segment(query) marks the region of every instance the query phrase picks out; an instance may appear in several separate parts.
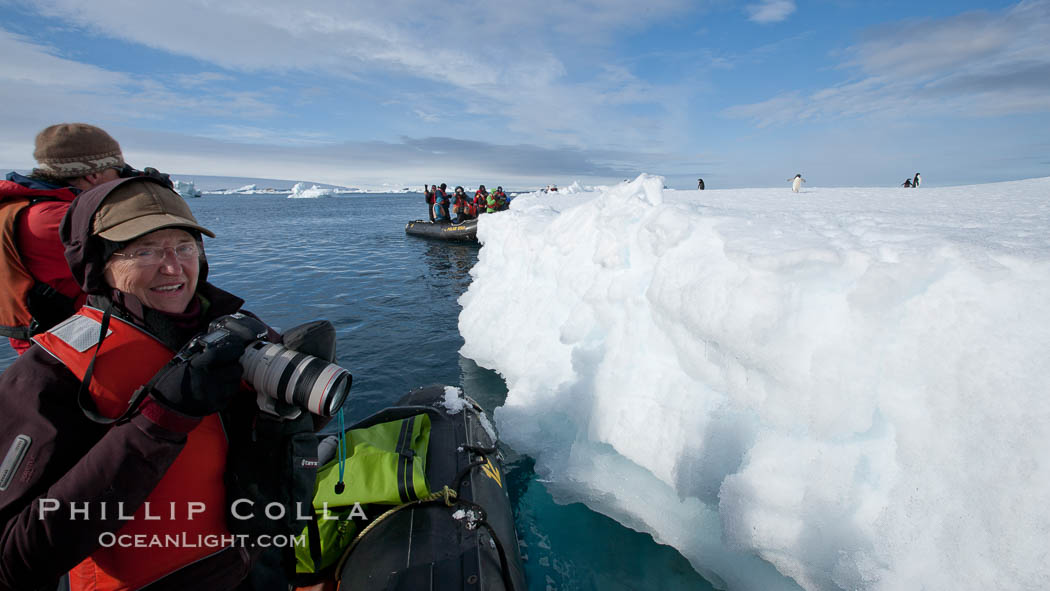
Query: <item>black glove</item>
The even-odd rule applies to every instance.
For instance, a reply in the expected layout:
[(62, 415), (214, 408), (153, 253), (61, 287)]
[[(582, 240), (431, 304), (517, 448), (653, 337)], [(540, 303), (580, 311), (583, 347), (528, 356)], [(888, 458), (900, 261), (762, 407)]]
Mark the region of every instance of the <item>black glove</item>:
[(174, 410), (190, 416), (202, 417), (224, 410), (238, 391), (243, 372), (239, 360), (250, 340), (231, 332), (225, 339), (187, 355), (181, 354), (159, 371), (152, 381), (152, 392), (155, 397)]

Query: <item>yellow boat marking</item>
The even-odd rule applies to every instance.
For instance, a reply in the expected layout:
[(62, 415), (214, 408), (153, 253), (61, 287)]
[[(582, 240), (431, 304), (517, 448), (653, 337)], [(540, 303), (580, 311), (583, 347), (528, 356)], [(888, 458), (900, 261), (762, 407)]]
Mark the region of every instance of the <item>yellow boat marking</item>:
[(492, 464), (491, 459), (486, 458), (486, 463), (481, 466), (484, 473), (495, 481), (502, 488), (501, 476), (497, 468)]

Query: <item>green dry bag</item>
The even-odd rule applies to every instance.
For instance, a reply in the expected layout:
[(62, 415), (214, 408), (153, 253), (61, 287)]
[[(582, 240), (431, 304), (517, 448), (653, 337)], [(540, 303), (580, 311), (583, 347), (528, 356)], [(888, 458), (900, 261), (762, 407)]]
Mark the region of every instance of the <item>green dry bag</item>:
[(430, 494), (424, 473), (431, 426), (430, 419), (425, 413), (360, 429), (351, 429), (344, 432), (347, 451), (341, 487), (339, 459), (334, 459), (318, 469), (313, 505), (314, 517), (303, 531), (309, 541), (307, 546), (296, 546), (296, 572), (300, 574), (319, 573), (334, 566), (359, 530), (366, 526), (364, 509), (369, 505), (398, 505), (417, 500)]

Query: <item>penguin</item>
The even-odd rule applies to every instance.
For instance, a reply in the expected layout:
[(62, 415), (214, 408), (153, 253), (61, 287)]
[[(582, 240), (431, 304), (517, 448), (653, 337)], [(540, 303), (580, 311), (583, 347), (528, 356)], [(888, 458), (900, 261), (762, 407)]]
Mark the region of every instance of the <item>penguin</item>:
[(698, 190), (704, 190), (705, 186), (704, 182), (702, 178), (698, 178)]
[(921, 181), (921, 177), (919, 173), (917, 172), (914, 176), (913, 180), (912, 181), (912, 187), (917, 189), (920, 185)]
[(902, 184), (903, 187), (907, 188), (911, 188), (912, 186), (912, 181), (909, 177)]
[(800, 173), (795, 175), (795, 178), (791, 179), (792, 183), (792, 191), (796, 193), (800, 192), (801, 183), (805, 182), (804, 177), (803, 179)]

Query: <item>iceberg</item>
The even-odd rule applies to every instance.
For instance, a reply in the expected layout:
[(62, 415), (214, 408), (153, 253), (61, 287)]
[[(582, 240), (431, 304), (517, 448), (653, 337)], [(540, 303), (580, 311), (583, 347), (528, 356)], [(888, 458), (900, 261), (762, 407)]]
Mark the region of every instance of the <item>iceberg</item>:
[(305, 183), (299, 182), (294, 185), (291, 192), (288, 197), (291, 198), (312, 198), (329, 197), (333, 195), (336, 190), (329, 188), (324, 188), (314, 185), (308, 188), (306, 187)]
[(173, 182), (174, 186), (174, 190), (185, 199), (194, 198), (198, 198), (202, 196), (202, 192), (197, 189), (192, 181), (182, 181), (176, 180)]
[(508, 211), (482, 217), (477, 231), (481, 247), (459, 318), (463, 355), (502, 374), (509, 390), (506, 402), (493, 413), (504, 442), (535, 459), (537, 473), (559, 503), (580, 502), (677, 549), (711, 582), (730, 589), (1038, 589), (1050, 586), (1050, 427), (1050, 205), (1050, 178), (972, 186), (912, 189), (808, 187), (797, 195), (786, 189), (666, 191), (662, 178), (644, 175), (612, 187), (519, 195)]

